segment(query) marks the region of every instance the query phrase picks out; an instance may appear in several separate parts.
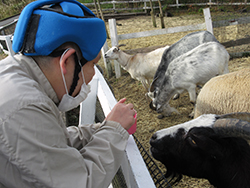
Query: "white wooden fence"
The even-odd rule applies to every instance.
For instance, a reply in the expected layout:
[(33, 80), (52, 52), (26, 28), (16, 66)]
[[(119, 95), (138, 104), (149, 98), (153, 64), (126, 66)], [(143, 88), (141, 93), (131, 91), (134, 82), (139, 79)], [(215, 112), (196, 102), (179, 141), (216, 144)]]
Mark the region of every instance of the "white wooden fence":
[[(112, 1), (106, 1), (100, 2), (100, 5), (104, 5), (111, 4), (112, 6), (112, 8), (102, 8), (102, 11), (115, 11), (113, 12), (128, 10), (147, 10), (152, 8), (149, 6), (149, 0), (137, 0), (119, 1), (114, 0)], [(207, 0), (207, 2), (199, 3), (197, 3), (197, 1), (192, 2), (194, 3), (182, 3), (182, 1), (180, 0), (174, 0), (175, 3), (167, 4), (168, 7), (176, 7), (178, 8), (182, 6), (205, 6), (227, 5), (249, 5), (250, 3), (246, 1), (248, 0), (244, 0), (237, 2), (221, 2), (217, 1)], [(144, 5), (139, 7), (129, 8), (119, 8), (115, 5), (124, 4), (128, 4), (128, 3), (132, 4), (139, 3), (144, 3)], [(84, 3), (84, 5), (89, 6), (94, 6), (94, 3)], [(159, 6), (154, 6), (153, 8), (155, 9), (159, 9)], [(158, 0), (152, 0), (152, 2), (158, 2)], [(96, 10), (94, 9), (90, 9), (94, 12), (96, 12)], [(162, 7), (166, 6), (164, 5), (166, 4), (162, 4)], [(162, 1), (164, 0), (160, 0)]]
[(1, 51), (1, 50), (6, 54), (13, 56), (15, 53), (12, 49), (12, 35), (0, 35), (0, 41), (5, 42), (6, 49), (4, 46), (5, 45), (0, 44), (0, 53)]
[[(106, 82), (99, 70), (95, 66), (95, 75), (90, 83), (91, 87), (91, 92), (86, 99), (81, 103), (80, 108), (80, 115), (79, 124), (85, 124), (94, 123), (96, 102), (96, 98), (97, 96), (101, 104), (105, 116), (109, 115), (108, 114), (117, 102), (109, 87)], [(132, 136), (130, 135), (127, 145), (126, 150), (124, 153), (125, 156), (121, 168), (123, 174), (128, 188), (154, 188), (155, 185), (148, 171), (145, 163)], [(113, 186), (110, 184), (110, 188)]]
[[(117, 102), (112, 92), (106, 82), (103, 76), (97, 67), (95, 67), (95, 74), (92, 80), (89, 84), (91, 85), (91, 92), (88, 96), (80, 105), (79, 124), (87, 124), (94, 123), (95, 118), (96, 104), (97, 96), (101, 104), (105, 116), (105, 118)], [(124, 160), (121, 166), (122, 173), (124, 177), (126, 182), (127, 188), (155, 188), (154, 182), (141, 155), (139, 150), (132, 136), (130, 135), (124, 155)], [(7, 49), (2, 49), (6, 53), (11, 56), (16, 55), (12, 49), (12, 43), (11, 41), (12, 35), (6, 35), (4, 36), (0, 36), (0, 40), (5, 40), (7, 45)], [(109, 188), (113, 187), (111, 183)]]

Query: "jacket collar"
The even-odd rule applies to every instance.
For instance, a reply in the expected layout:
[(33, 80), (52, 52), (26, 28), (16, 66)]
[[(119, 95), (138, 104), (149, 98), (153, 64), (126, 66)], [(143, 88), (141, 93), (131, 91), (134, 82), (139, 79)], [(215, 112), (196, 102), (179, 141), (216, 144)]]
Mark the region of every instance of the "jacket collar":
[(53, 88), (48, 80), (45, 76), (40, 68), (34, 60), (33, 58), (24, 55), (18, 54), (19, 55), (15, 55), (14, 58), (17, 59), (21, 66), (26, 69), (28, 74), (37, 82), (38, 82), (41, 87), (41, 88), (48, 96), (48, 97), (52, 99), (54, 103), (58, 104), (59, 102), (59, 100)]

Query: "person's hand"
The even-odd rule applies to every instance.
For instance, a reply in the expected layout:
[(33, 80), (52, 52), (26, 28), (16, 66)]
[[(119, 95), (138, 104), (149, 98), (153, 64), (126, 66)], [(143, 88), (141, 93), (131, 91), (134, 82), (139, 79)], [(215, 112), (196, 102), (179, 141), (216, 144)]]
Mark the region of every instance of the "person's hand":
[(132, 126), (135, 122), (134, 116), (136, 112), (133, 107), (134, 107), (132, 103), (127, 104), (123, 103), (126, 101), (126, 98), (123, 98), (117, 103), (111, 111), (106, 118), (107, 121), (114, 121), (120, 123), (123, 128), (127, 130)]

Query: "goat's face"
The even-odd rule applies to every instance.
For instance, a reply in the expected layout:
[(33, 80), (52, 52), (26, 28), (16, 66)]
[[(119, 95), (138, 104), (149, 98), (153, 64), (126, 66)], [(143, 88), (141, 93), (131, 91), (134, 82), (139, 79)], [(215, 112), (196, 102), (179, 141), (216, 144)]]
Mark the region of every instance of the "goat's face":
[(175, 108), (170, 106), (169, 103), (166, 103), (162, 105), (156, 105), (154, 98), (150, 103), (150, 105), (149, 105), (151, 109), (156, 111), (156, 112), (161, 114), (164, 117), (170, 116), (173, 113), (171, 112), (176, 112), (178, 115), (179, 113)]
[(105, 58), (108, 59), (113, 60), (117, 60), (119, 58), (119, 54), (118, 53), (120, 49), (118, 48), (120, 47), (115, 47), (117, 46), (110, 48), (105, 54)]
[(168, 101), (166, 101), (166, 97), (161, 93), (159, 96), (158, 94), (158, 90), (153, 91), (155, 92), (149, 92), (148, 91), (147, 96), (152, 99), (151, 100), (150, 105), (149, 105), (151, 109), (156, 111), (156, 112), (161, 114), (161, 116), (166, 117), (171, 115), (173, 113), (171, 112), (176, 112), (178, 115), (179, 113), (175, 108), (170, 106)]
[[(217, 116), (213, 114), (207, 114), (181, 124), (157, 131), (152, 137), (150, 141), (151, 147), (151, 152), (153, 157), (163, 163), (166, 167), (168, 171), (184, 174), (189, 174), (189, 169), (192, 173), (192, 170), (197, 170), (201, 162), (203, 163), (204, 156), (199, 148), (200, 145), (196, 145), (200, 142), (196, 138), (197, 127), (203, 127), (202, 129), (207, 130), (203, 128), (206, 127), (211, 128), (217, 118)], [(207, 133), (203, 133), (204, 136)]]
[(179, 128), (174, 135), (166, 135), (160, 139), (157, 139), (157, 134), (153, 135), (150, 141), (151, 147), (150, 151), (151, 151), (153, 157), (163, 163), (166, 167), (168, 171), (172, 172), (186, 175), (201, 178), (209, 178), (211, 172), (213, 172), (213, 169), (219, 162), (223, 157), (223, 153), (221, 152), (223, 149), (213, 138), (215, 134), (212, 128), (206, 127), (196, 127), (192, 128), (186, 133), (183, 128)]
[(161, 108), (165, 105), (160, 105), (164, 103), (159, 103), (159, 97), (157, 97), (159, 92), (159, 89), (157, 88), (152, 89), (153, 87), (151, 86), (150, 90), (147, 94), (147, 95), (151, 100), (151, 101), (150, 105), (149, 105), (151, 109), (157, 111), (159, 113), (161, 113), (162, 109)]
[[(157, 77), (156, 80), (155, 78), (151, 85), (150, 90), (148, 93), (148, 95), (152, 100), (149, 106), (150, 106), (151, 109), (157, 111), (157, 113), (159, 113), (163, 116), (170, 116), (172, 112), (175, 112), (179, 114), (179, 112), (174, 108), (169, 106), (169, 101), (174, 93), (176, 91), (172, 88), (171, 83), (169, 76), (165, 74), (163, 78), (161, 78)], [(156, 82), (158, 82), (159, 86), (155, 87)]]
[[(151, 146), (150, 150), (153, 157), (161, 162), (166, 166), (167, 170), (166, 176), (168, 177), (173, 174), (182, 174), (194, 177), (208, 179), (210, 183), (217, 187), (250, 187), (250, 182), (249, 178), (250, 174), (250, 165), (249, 161), (250, 153), (250, 147), (246, 140), (240, 137), (242, 130), (237, 133), (235, 129), (222, 125), (218, 127), (213, 125), (217, 124), (218, 117), (213, 114), (206, 114), (187, 122), (158, 131), (153, 135), (150, 141)], [(234, 119), (230, 120), (230, 124), (235, 123), (240, 127), (241, 125), (248, 126), (244, 122), (241, 124)], [(218, 122), (222, 123), (222, 121), (218, 121)]]

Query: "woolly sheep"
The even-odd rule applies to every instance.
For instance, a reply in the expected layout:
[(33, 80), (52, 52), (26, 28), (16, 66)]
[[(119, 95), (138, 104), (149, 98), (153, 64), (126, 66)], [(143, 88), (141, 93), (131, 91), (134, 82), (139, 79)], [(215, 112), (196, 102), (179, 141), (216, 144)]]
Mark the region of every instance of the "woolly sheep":
[(197, 98), (195, 109), (194, 118), (207, 113), (222, 114), (236, 112), (250, 112), (250, 68), (246, 68), (241, 70), (233, 72), (213, 78), (204, 85), (199, 94)]

